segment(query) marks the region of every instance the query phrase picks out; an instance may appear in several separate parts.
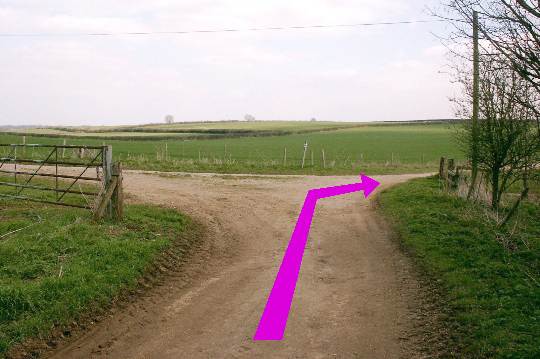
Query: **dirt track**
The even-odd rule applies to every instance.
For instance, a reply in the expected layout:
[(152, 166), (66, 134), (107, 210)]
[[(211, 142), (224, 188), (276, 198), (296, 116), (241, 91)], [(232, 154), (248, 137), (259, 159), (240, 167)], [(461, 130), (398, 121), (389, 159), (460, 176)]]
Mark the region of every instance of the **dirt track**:
[[(174, 277), (165, 285), (152, 290), (149, 295), (95, 326), (88, 334), (52, 353), (54, 358), (391, 358), (419, 356), (414, 349), (413, 320), (419, 286), (405, 257), (391, 240), (386, 227), (359, 193), (319, 201), (301, 271), (284, 340), (280, 342), (253, 342), (252, 338), (304, 198), (307, 189), (359, 181), (357, 177), (293, 177), (261, 176), (183, 175), (163, 177), (159, 175), (128, 172), (125, 176), (126, 190), (132, 201), (148, 202), (178, 208), (208, 225), (208, 236), (201, 250), (180, 276)], [(375, 176), (385, 187), (419, 175)]]

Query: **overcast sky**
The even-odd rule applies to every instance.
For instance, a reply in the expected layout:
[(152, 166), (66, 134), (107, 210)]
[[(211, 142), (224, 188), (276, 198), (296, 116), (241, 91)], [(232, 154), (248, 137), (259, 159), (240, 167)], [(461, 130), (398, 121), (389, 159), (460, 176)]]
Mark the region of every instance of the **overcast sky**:
[[(166, 114), (173, 114), (176, 121), (239, 120), (248, 112), (260, 120), (307, 120), (311, 118), (340, 121), (410, 120), (452, 117), (452, 107), (448, 100), (454, 91), (445, 72), (445, 49), (431, 32), (444, 33), (444, 25), (437, 23), (346, 28), (175, 35), (89, 37), (75, 36), (0, 37), (0, 125), (26, 125), (130, 124), (162, 121)], [(424, 8), (435, 2), (416, 0), (271, 0), (147, 0), (86, 1), (64, 0), (0, 0), (0, 33), (65, 33), (155, 31), (178, 31), (207, 29), (332, 24), (430, 19)]]

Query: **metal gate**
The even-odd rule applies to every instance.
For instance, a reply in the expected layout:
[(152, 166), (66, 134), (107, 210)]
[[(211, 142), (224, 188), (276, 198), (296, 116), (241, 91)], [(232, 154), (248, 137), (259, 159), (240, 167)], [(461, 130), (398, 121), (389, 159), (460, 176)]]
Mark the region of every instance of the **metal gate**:
[(83, 208), (92, 210), (97, 217), (122, 217), (122, 202), (117, 195), (122, 193), (121, 186), (121, 173), (120, 165), (112, 163), (112, 146), (45, 145), (39, 144), (0, 144), (0, 188), (5, 189), (0, 192), (0, 197), (65, 206)]

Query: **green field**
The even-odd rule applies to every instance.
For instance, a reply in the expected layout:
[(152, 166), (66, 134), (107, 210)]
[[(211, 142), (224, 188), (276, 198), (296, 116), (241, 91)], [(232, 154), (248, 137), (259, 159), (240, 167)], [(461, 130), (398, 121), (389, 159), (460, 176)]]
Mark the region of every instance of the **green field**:
[(428, 282), (437, 284), (445, 300), (439, 303), (447, 318), (443, 340), (448, 342), (445, 349), (449, 351), (444, 357), (473, 358), (540, 358), (539, 336), (540, 332), (540, 221), (540, 204), (532, 200), (524, 203), (517, 218), (506, 228), (496, 228), (485, 207), (442, 192), (436, 177), (408, 182), (385, 191), (380, 196), (380, 208), (393, 224), (400, 237), (401, 242), (427, 276)]
[(26, 129), (17, 131), (16, 134), (40, 137), (54, 137), (70, 139), (74, 138), (89, 139), (136, 139), (147, 140), (178, 139), (212, 138), (220, 135), (208, 133), (206, 134), (201, 133), (185, 132), (168, 132), (148, 131), (146, 132), (132, 131), (75, 131), (62, 129), (46, 128), (40, 128), (38, 129)]
[(53, 137), (107, 139), (141, 139), (148, 140), (193, 139), (218, 138), (250, 136), (273, 136), (326, 131), (364, 126), (362, 123), (338, 122), (277, 121), (257, 121), (253, 122), (225, 121), (218, 122), (196, 122), (165, 124), (153, 124), (129, 126), (93, 126), (28, 128), (20, 129), (14, 132), (18, 134)]
[[(337, 130), (275, 136), (256, 136), (208, 139), (174, 139), (146, 141), (133, 139), (127, 140), (111, 140), (83, 138), (67, 138), (67, 144), (101, 145), (104, 143), (112, 145), (115, 159), (122, 161), (126, 168), (171, 171), (214, 172), (225, 173), (308, 174), (356, 174), (361, 171), (373, 174), (415, 172), (423, 172), (436, 170), (441, 156), (451, 157), (459, 160), (463, 158), (454, 141), (454, 125), (444, 124), (393, 125), (364, 125), (357, 127)], [(26, 143), (62, 144), (64, 138), (26, 136)], [(21, 143), (22, 139), (21, 135), (0, 135), (0, 143)], [(305, 141), (308, 145), (303, 170), (301, 166)], [(240, 124), (255, 126), (268, 125), (255, 122)], [(275, 129), (292, 123), (278, 123), (277, 127), (261, 127)]]
[(362, 126), (365, 124), (354, 122), (342, 122), (320, 121), (313, 122), (303, 121), (255, 121), (251, 122), (241, 121), (219, 121), (215, 122), (187, 122), (168, 124), (155, 124), (133, 125), (111, 126), (87, 126), (65, 127), (58, 127), (26, 129), (27, 133), (40, 133), (50, 131), (60, 132), (74, 136), (90, 133), (141, 132), (153, 133), (162, 131), (165, 133), (209, 133), (223, 134), (228, 133), (266, 133), (264, 132), (283, 134), (310, 132), (348, 128)]
[(362, 123), (348, 122), (342, 122), (320, 121), (313, 122), (301, 121), (256, 121), (252, 122), (234, 121), (228, 121), (224, 122), (208, 122), (188, 123), (166, 124), (154, 124), (138, 126), (135, 128), (144, 129), (153, 129), (157, 130), (161, 129), (191, 131), (195, 132), (200, 131), (229, 131), (278, 132), (278, 131), (291, 132), (319, 131), (355, 127), (364, 125)]

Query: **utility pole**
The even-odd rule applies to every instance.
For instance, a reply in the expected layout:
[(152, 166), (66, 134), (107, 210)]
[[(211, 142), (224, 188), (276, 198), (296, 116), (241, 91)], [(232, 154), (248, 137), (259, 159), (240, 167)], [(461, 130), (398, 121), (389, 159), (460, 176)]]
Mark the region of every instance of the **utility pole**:
[(467, 196), (469, 200), (475, 190), (477, 180), (478, 170), (478, 134), (479, 130), (478, 126), (479, 108), (479, 32), (478, 15), (477, 11), (473, 11), (473, 103), (472, 126), (472, 135), (471, 158), (471, 166), (472, 168), (471, 181)]

